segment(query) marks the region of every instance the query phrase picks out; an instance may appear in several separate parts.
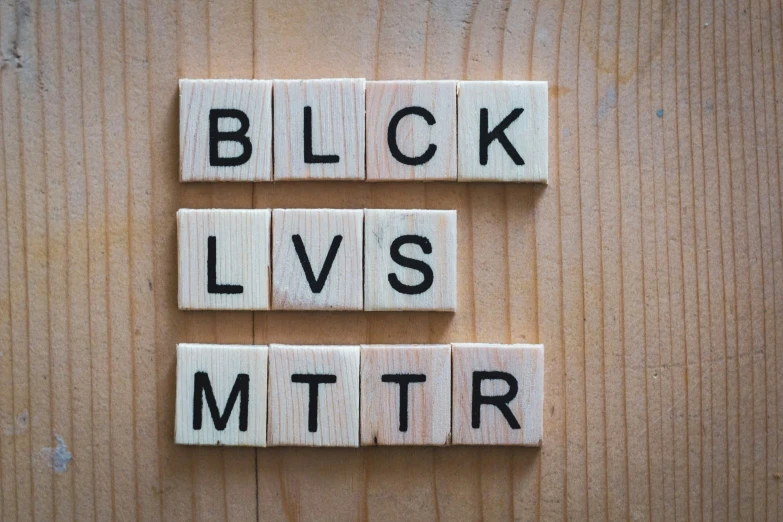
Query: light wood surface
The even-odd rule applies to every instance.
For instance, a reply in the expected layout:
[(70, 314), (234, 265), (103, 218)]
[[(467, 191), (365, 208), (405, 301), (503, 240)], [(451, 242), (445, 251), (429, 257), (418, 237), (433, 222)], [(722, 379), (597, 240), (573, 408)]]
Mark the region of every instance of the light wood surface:
[(267, 405), (268, 347), (255, 345), (226, 345), (181, 343), (177, 345), (177, 378), (175, 428), (175, 439), (178, 444), (220, 445), (229, 446), (266, 446), (267, 432)]
[(289, 80), (275, 80), (274, 85), (274, 180), (365, 180), (365, 78), (346, 78), (341, 79)]
[(502, 82), (476, 81), (461, 81), (458, 85), (458, 153), (459, 157), (458, 176), (459, 181), (532, 182), (548, 182), (548, 135), (549, 123), (548, 100), (548, 86), (546, 81), (508, 81)]
[(457, 212), (447, 210), (435, 210), (365, 209), (364, 260), (364, 297), (365, 311), (422, 311), (431, 310), (454, 312), (457, 306), (457, 269), (458, 259), (457, 226)]
[[(783, 139), (783, 7), (779, 0), (639, 2), (621, 0), (349, 3), (158, 0), (142, 2), (3, 2), (0, 6), (0, 192), (0, 519), (265, 520), (382, 519), (507, 520), (779, 520), (783, 515), (783, 397), (783, 230), (780, 181)], [(549, 82), (549, 184), (370, 183), (180, 184), (178, 180), (178, 78), (311, 78), (336, 76), (381, 79), (545, 80)], [(176, 343), (441, 343), (470, 341), (545, 344), (544, 446), (540, 449), (500, 447), (312, 449), (205, 448), (174, 445)], [(177, 310), (176, 210), (210, 208), (437, 208), (458, 210), (458, 313), (186, 312)]]
[[(206, 79), (182, 79), (180, 83), (180, 143), (180, 178), (182, 182), (201, 181), (272, 181), (272, 80), (255, 81), (231, 79), (212, 80)], [(213, 150), (211, 143), (213, 139), (217, 142)], [(221, 161), (230, 165), (215, 165)], [(213, 110), (222, 111), (212, 115)], [(239, 121), (242, 116), (247, 121)]]
[[(420, 445), (441, 446), (449, 443), (451, 436), (451, 345), (362, 345), (361, 350), (360, 428), (362, 445)], [(384, 375), (392, 377), (390, 381), (384, 381)]]
[[(366, 83), (366, 153), (367, 157), (366, 180), (371, 181), (441, 181), (457, 179), (457, 99), (456, 81), (371, 81)], [(408, 163), (403, 163), (392, 153), (390, 140), (397, 149), (396, 154)], [(399, 111), (413, 109), (420, 111), (412, 114)]]
[(543, 364), (545, 351), (543, 345), (514, 344), (453, 343), (452, 348), (452, 443), (456, 445), (513, 445), (540, 446), (542, 442), (544, 388), (543, 384), (544, 370)]
[(287, 345), (271, 344), (269, 354), (269, 392), (268, 445), (275, 446), (359, 447), (360, 395), (360, 346)]
[[(364, 210), (302, 209), (273, 209), (272, 267), (273, 309), (282, 310), (363, 310), (363, 254)], [(295, 241), (299, 241), (301, 250), (297, 250)]]
[(270, 281), (271, 209), (238, 210), (234, 209), (179, 209), (176, 214), (178, 251), (178, 308), (185, 310), (266, 310), (270, 308)]

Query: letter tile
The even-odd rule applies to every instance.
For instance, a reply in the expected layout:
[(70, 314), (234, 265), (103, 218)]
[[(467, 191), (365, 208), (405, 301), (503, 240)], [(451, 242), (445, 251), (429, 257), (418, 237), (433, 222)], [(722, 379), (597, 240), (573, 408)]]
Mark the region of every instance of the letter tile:
[(179, 269), (179, 308), (195, 310), (269, 310), (269, 264), (271, 211), (267, 209), (241, 210), (203, 209), (182, 209), (177, 212)]
[(547, 81), (467, 81), (458, 83), (458, 152), (459, 160), (458, 181), (548, 182), (548, 97)]
[(456, 344), (452, 345), (453, 390), (452, 395), (452, 443), (456, 445), (510, 445), (541, 446), (543, 432), (544, 354), (543, 345)]
[(456, 81), (369, 81), (367, 87), (367, 181), (414, 181), (457, 180), (457, 134)]
[(178, 344), (177, 351), (175, 429), (176, 444), (259, 446), (266, 446), (267, 398), (267, 346), (252, 346), (197, 344)]
[(314, 180), (319, 179), (342, 180), (365, 180), (365, 79), (326, 79), (322, 80), (274, 80), (274, 180)]
[(457, 273), (457, 215), (455, 210), (390, 210), (366, 209), (365, 214), (365, 271), (364, 298), (365, 310), (372, 311), (408, 310), (456, 311)]
[(182, 182), (197, 181), (272, 181), (272, 90), (273, 82), (269, 80), (197, 80), (181, 79), (180, 84), (180, 178)]
[(446, 445), (450, 442), (451, 422), (451, 345), (362, 345), (361, 360), (361, 445)]
[(364, 210), (306, 209), (274, 209), (273, 214), (273, 308), (280, 310), (363, 310), (362, 243)]
[(268, 442), (269, 446), (328, 446), (357, 447), (359, 443), (359, 388), (360, 346), (299, 346), (272, 344), (269, 350), (269, 411)]

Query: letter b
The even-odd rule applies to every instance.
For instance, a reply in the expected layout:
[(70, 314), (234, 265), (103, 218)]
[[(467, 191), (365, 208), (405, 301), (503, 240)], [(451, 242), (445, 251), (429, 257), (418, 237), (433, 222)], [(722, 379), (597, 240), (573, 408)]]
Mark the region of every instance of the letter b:
[[(226, 167), (242, 165), (250, 160), (253, 148), (247, 134), (249, 127), (249, 120), (247, 115), (243, 111), (236, 109), (211, 109), (209, 115), (209, 160), (211, 166), (222, 166)], [(219, 143), (222, 141), (232, 141), (237, 143), (242, 147), (242, 152), (238, 156), (228, 157), (220, 156), (219, 149)], [(233, 119), (239, 122), (239, 129), (234, 131), (219, 131), (219, 121), (222, 119)]]

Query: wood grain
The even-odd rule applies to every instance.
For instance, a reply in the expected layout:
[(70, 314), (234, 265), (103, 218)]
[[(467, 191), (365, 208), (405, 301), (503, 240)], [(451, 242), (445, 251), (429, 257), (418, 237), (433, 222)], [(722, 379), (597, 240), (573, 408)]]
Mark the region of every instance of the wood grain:
[(546, 81), (460, 81), (458, 85), (458, 181), (528, 182), (548, 182), (548, 134), (549, 122), (548, 99), (548, 85)]
[(360, 397), (360, 346), (289, 345), (271, 344), (269, 354), (269, 392), (268, 445), (276, 446), (359, 447)]
[(291, 80), (274, 80), (274, 180), (365, 180), (365, 78), (346, 78), (341, 79)]
[(456, 211), (430, 210), (365, 209), (364, 259), (364, 297), (365, 311), (455, 311), (457, 304), (457, 216)]
[[(0, 519), (274, 520), (373, 519), (662, 520), (779, 520), (783, 511), (783, 397), (783, 213), (780, 178), (783, 147), (783, 6), (779, 0), (678, 0), (490, 1), (312, 2), (121, 0), (109, 1), (0, 3), (0, 365)], [(182, 78), (329, 78), (549, 81), (549, 185), (397, 183), (180, 184), (178, 180), (178, 80)], [(443, 343), (472, 341), (545, 344), (544, 446), (540, 449), (475, 447), (322, 449), (182, 447), (174, 444), (176, 343)], [(458, 313), (186, 312), (177, 310), (176, 211), (180, 208), (400, 208), (458, 210)], [(51, 467), (58, 436), (72, 457), (62, 473)]]
[[(363, 310), (363, 244), (364, 210), (300, 209), (273, 209), (272, 269), (273, 309), (280, 310)], [(302, 251), (297, 250), (294, 236), (298, 236)], [(310, 264), (306, 270), (304, 259)], [(327, 259), (331, 260), (327, 267)]]
[[(457, 81), (418, 81), (371, 81), (366, 83), (366, 148), (367, 160), (366, 181), (457, 181)], [(398, 156), (402, 156), (407, 163), (403, 163), (391, 152), (390, 139), (396, 145)], [(425, 111), (411, 114), (401, 112), (412, 108)], [(394, 122), (394, 133), (390, 134)]]
[[(177, 379), (175, 429), (175, 440), (177, 444), (232, 446), (266, 446), (267, 424), (268, 346), (228, 345), (182, 343), (177, 345)], [(196, 420), (196, 411), (200, 411), (200, 418)], [(198, 395), (200, 402), (194, 404)]]
[(177, 212), (178, 268), (178, 305), (181, 310), (266, 310), (270, 308), (271, 283), (270, 279), (271, 225), (272, 211), (268, 209), (241, 210), (233, 209), (181, 209)]
[(543, 345), (513, 344), (452, 343), (452, 443), (456, 445), (509, 445), (542, 446), (543, 434), (544, 369), (543, 364), (545, 351)]
[[(234, 80), (184, 79), (179, 82), (180, 94), (179, 126), (180, 130), (180, 180), (184, 182), (195, 181), (272, 181), (272, 80)], [(233, 112), (216, 119), (217, 132), (228, 135), (215, 134), (218, 139), (216, 151), (211, 151), (211, 119), (213, 110), (227, 111), (239, 111), (238, 115), (246, 117), (246, 122), (241, 122)], [(216, 165), (217, 159), (230, 160), (244, 156), (240, 164)], [(239, 141), (233, 132), (240, 132), (241, 137), (247, 140), (247, 144)], [(241, 132), (243, 124), (247, 124), (245, 131)]]
[[(448, 444), (451, 438), (451, 345), (361, 345), (360, 429), (362, 445), (421, 445), (440, 446)], [(388, 381), (383, 380), (385, 375), (394, 377)], [(413, 375), (419, 380), (410, 381)]]

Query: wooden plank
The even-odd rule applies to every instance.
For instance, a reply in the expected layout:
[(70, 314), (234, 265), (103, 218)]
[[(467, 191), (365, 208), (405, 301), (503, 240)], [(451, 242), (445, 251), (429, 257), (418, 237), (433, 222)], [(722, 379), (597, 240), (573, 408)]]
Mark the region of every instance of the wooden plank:
[[(20, 41), (13, 46), (26, 54), (29, 63), (13, 77), (17, 85), (10, 89), (16, 99), (7, 109), (17, 108), (12, 119), (18, 122), (16, 134), (17, 143), (11, 147), (18, 156), (9, 158), (18, 168), (19, 183), (11, 178), (12, 206), (20, 206), (21, 220), (11, 224), (12, 233), (21, 240), (18, 257), (11, 262), (24, 270), (25, 276), (16, 280), (12, 276), (13, 292), (23, 291), (24, 300), (14, 301), (18, 311), (24, 310), (24, 316), (16, 315), (15, 319), (21, 318), (25, 325), (15, 324), (15, 334), (24, 334), (24, 342), (15, 343), (12, 355), (15, 364), (14, 381), (20, 386), (15, 391), (15, 424), (21, 428), (17, 441), (17, 469), (21, 471), (22, 483), (18, 493), (19, 517), (53, 518), (54, 512), (54, 475), (40, 451), (53, 446), (52, 419), (52, 369), (49, 362), (52, 349), (52, 336), (49, 297), (51, 278), (47, 261), (50, 247), (48, 241), (33, 240), (37, 236), (48, 237), (48, 188), (46, 155), (40, 153), (52, 145), (51, 136), (47, 134), (43, 92), (35, 87), (38, 75), (44, 72), (39, 58), (42, 54), (40, 24), (22, 24), (22, 14), (18, 11), (10, 15), (16, 26), (16, 36), (7, 35)], [(42, 17), (41, 6), (30, 6), (27, 15), (38, 22)], [(117, 469), (123, 469), (123, 462), (118, 462)], [(35, 118), (26, 118), (26, 114), (35, 114)]]
[[(165, 6), (159, 14), (168, 19), (173, 14), (176, 21), (177, 45), (179, 49), (188, 48), (188, 52), (177, 52), (174, 46), (171, 51), (178, 59), (172, 66), (176, 68), (176, 77), (217, 78), (252, 78), (254, 70), (252, 42), (254, 31), (252, 22), (253, 2), (246, 0), (229, 4), (220, 1), (210, 0), (201, 4)], [(254, 468), (254, 449), (239, 449), (188, 448), (193, 451), (178, 453), (174, 458), (185, 464), (192, 482), (192, 492), (185, 489), (177, 489), (161, 515), (163, 519), (191, 510), (204, 518), (254, 520), (258, 511), (255, 505), (243, 501), (252, 491)], [(178, 326), (176, 338), (170, 339), (171, 344), (185, 341), (248, 344), (253, 344), (252, 314), (247, 312), (222, 312), (199, 314), (185, 314), (184, 318), (172, 318)], [(189, 191), (181, 184), (180, 201), (167, 201), (174, 209), (191, 207), (220, 208), (248, 208), (252, 206), (252, 192), (247, 194), (247, 188), (240, 185), (227, 187), (223, 190)], [(164, 359), (173, 373), (174, 366), (173, 353), (171, 359)], [(180, 473), (174, 473), (178, 487), (182, 482)], [(168, 436), (174, 432), (173, 423)], [(169, 172), (176, 172), (176, 166)]]
[[(725, 447), (727, 434), (725, 428), (726, 402), (726, 386), (725, 371), (727, 362), (725, 357), (726, 327), (722, 274), (723, 256), (720, 218), (720, 182), (715, 182), (714, 173), (719, 172), (721, 160), (717, 153), (718, 144), (715, 114), (705, 115), (699, 111), (701, 124), (702, 152), (704, 165), (703, 180), (703, 196), (705, 201), (707, 282), (708, 286), (706, 311), (709, 315), (708, 323), (710, 347), (702, 353), (709, 363), (702, 380), (710, 386), (710, 394), (704, 400), (711, 413), (710, 428), (707, 433), (711, 446), (704, 461), (712, 468), (710, 486), (704, 497), (705, 517), (717, 520), (726, 520), (726, 503), (718, 500), (727, 497), (726, 481), (728, 477), (725, 471), (727, 453)], [(700, 33), (699, 41), (703, 58), (700, 64), (700, 78), (710, 78), (715, 76), (715, 31)], [(713, 82), (704, 82), (700, 89), (704, 102), (715, 100), (717, 85)], [(714, 7), (704, 6), (701, 17), (705, 20), (713, 20)]]
[[(651, 493), (647, 486), (651, 479), (646, 457), (649, 453), (649, 435), (648, 431), (649, 409), (647, 402), (647, 373), (645, 369), (645, 323), (636, 319), (645, 316), (644, 234), (642, 177), (647, 163), (640, 153), (639, 134), (629, 132), (620, 136), (619, 162), (628, 167), (618, 172), (621, 190), (617, 193), (620, 201), (618, 212), (623, 225), (619, 231), (622, 266), (622, 298), (619, 303), (624, 321), (620, 327), (621, 344), (626, 348), (620, 361), (624, 382), (624, 412), (628, 433), (647, 433), (645, 437), (628, 437), (626, 455), (628, 467), (638, 471), (628, 474), (627, 516), (640, 518), (650, 516)], [(618, 87), (617, 127), (638, 127), (641, 121), (647, 121), (639, 115), (637, 108), (641, 102), (641, 79), (633, 78), (628, 82)], [(623, 11), (619, 24), (618, 48), (635, 47), (639, 53), (643, 45), (637, 40), (637, 25), (643, 9), (641, 5)], [(618, 62), (617, 74), (628, 74), (635, 65), (631, 54), (624, 54)]]
[[(599, 181), (594, 193), (599, 202), (600, 238), (596, 244), (594, 260), (601, 264), (599, 273), (602, 283), (602, 310), (599, 324), (594, 325), (604, 341), (600, 348), (603, 365), (600, 373), (604, 389), (602, 396), (605, 413), (604, 430), (607, 490), (606, 499), (606, 513), (609, 519), (630, 517), (628, 491), (628, 441), (624, 431), (608, 429), (608, 426), (624, 426), (628, 430), (628, 420), (625, 355), (632, 351), (622, 349), (625, 324), (610, 319), (620, 315), (626, 290), (620, 254), (623, 233), (620, 202), (621, 196), (622, 171), (619, 162), (620, 147), (599, 146), (597, 152), (597, 174)], [(619, 115), (617, 99), (619, 68), (617, 59), (610, 67), (596, 67), (597, 102), (605, 106), (605, 116), (597, 121), (596, 127), (599, 143), (608, 143), (609, 139), (618, 136)], [(617, 49), (620, 44), (618, 6), (615, 0), (599, 3), (599, 23), (597, 29), (599, 57), (617, 56)], [(617, 390), (607, 394), (608, 389)]]
[(361, 345), (361, 386), (360, 393), (361, 411), (360, 424), (362, 445), (447, 445), (451, 436), (451, 345)]
[(305, 209), (274, 209), (272, 216), (273, 221), (272, 264), (272, 307), (277, 310), (363, 310), (363, 210)]
[[(781, 8), (780, 1), (633, 3), (624, 0), (535, 3), (404, 1), (393, 3), (201, 2), (127, 0), (116, 2), (4, 4), (0, 7), (0, 165), (0, 482), (2, 519), (345, 519), (380, 518), (545, 520), (702, 518), (715, 520), (780, 519), (781, 412), (783, 278), (780, 170), (783, 106), (775, 100), (783, 86)], [(549, 185), (417, 183), (180, 184), (178, 178), (178, 79), (256, 77), (549, 81)], [(435, 343), (439, 342), (545, 343), (544, 445), (540, 448), (207, 448), (174, 444), (176, 343)], [(421, 312), (186, 312), (177, 310), (176, 211), (181, 208), (395, 208), (457, 210), (457, 311), (452, 314)], [(73, 455), (62, 474), (49, 465), (58, 446)]]
[[(3, 367), (6, 379), (3, 394), (8, 403), (4, 402), (4, 411), (8, 424), (5, 432), (9, 441), (3, 461), (3, 495), (13, 498), (13, 502), (3, 502), (3, 516), (32, 519), (33, 513), (31, 493), (32, 489), (31, 449), (29, 430), (29, 355), (28, 319), (30, 312), (28, 306), (25, 251), (26, 247), (26, 206), (24, 202), (25, 168), (22, 150), (23, 145), (19, 77), (3, 74), (0, 80), (2, 87), (2, 117), (4, 154), (3, 191), (6, 199), (4, 216), (7, 272), (4, 283), (7, 306), (3, 319), (9, 340), (4, 356), (8, 355), (8, 362), (4, 362)], [(18, 38), (18, 15), (11, 5), (3, 5), (0, 20), (0, 29), (4, 46)], [(22, 35), (22, 48), (30, 47), (29, 35)]]

